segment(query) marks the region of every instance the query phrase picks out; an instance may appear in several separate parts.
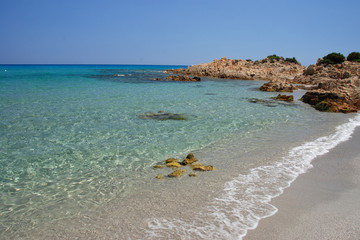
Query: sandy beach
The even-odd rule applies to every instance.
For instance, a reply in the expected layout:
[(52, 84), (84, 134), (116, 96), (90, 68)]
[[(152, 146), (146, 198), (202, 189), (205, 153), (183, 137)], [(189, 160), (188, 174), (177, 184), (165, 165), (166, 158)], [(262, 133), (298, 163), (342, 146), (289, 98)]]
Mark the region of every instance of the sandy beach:
[(271, 203), (279, 209), (275, 215), (260, 221), (257, 228), (248, 232), (244, 238), (245, 240), (266, 239), (340, 239), (360, 239), (360, 153), (359, 149), (360, 135), (360, 130), (358, 127), (349, 141), (340, 144), (328, 153), (313, 160), (312, 164), (314, 167), (307, 172), (296, 179), (289, 188), (285, 189), (284, 193), (277, 198), (273, 199)]

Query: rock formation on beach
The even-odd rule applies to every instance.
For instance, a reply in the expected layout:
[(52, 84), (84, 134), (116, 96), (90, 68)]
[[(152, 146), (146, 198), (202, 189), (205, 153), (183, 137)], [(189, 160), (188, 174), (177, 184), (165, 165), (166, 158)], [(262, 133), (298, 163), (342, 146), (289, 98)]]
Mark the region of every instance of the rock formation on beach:
[[(243, 60), (232, 60), (225, 57), (208, 63), (191, 66), (185, 69), (167, 70), (168, 73), (180, 74), (194, 76), (204, 76), (220, 78), (248, 80), (270, 80), (261, 86), (259, 90), (271, 92), (291, 92), (299, 88), (310, 90), (303, 96), (302, 101), (313, 106), (318, 110), (323, 111), (348, 113), (360, 110), (360, 59), (349, 59), (350, 54), (347, 62), (341, 53), (332, 53), (317, 61), (317, 65), (311, 65), (307, 68), (299, 64), (294, 57), (290, 59), (272, 55), (259, 61)], [(360, 53), (353, 52), (354, 57), (355, 53), (360, 56)]]
[(314, 108), (321, 111), (338, 112), (342, 112), (344, 113), (360, 111), (360, 63), (356, 62), (344, 61), (343, 63), (335, 64), (323, 64), (319, 59), (316, 65), (311, 65), (305, 70), (303, 74), (294, 78), (293, 83), (312, 85), (314, 90), (309, 91), (302, 97), (302, 101), (316, 107)]
[(183, 69), (168, 70), (168, 72), (179, 74), (195, 76), (202, 76), (233, 79), (250, 80), (287, 80), (292, 79), (296, 76), (302, 74), (305, 68), (294, 59), (286, 59), (273, 55), (259, 61), (243, 60), (238, 59), (234, 60), (228, 59), (224, 57), (218, 60), (215, 60), (209, 63), (196, 65)]

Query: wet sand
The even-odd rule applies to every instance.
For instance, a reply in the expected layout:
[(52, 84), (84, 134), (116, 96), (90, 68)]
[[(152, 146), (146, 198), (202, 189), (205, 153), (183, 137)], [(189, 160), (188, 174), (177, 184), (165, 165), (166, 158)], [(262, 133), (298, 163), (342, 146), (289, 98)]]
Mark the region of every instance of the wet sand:
[(360, 129), (357, 128), (349, 141), (340, 144), (328, 153), (313, 160), (312, 164), (314, 167), (304, 174), (299, 176), (292, 184), (289, 188), (285, 189), (284, 193), (270, 202), (278, 208), (278, 212), (272, 216), (261, 220), (255, 230), (250, 230), (244, 238), (244, 240), (277, 239), (275, 240), (288, 239), (352, 239), (360, 239)]

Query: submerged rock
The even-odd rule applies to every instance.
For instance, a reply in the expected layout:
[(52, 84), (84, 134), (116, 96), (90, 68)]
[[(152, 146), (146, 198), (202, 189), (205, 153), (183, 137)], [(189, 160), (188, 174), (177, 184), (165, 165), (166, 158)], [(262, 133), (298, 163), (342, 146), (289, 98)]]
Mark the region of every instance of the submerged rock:
[(178, 169), (180, 170), (176, 170), (168, 175), (170, 177), (179, 177), (183, 175), (186, 171), (185, 169)]
[(156, 177), (156, 178), (162, 180), (160, 179), (164, 179), (164, 176), (162, 174), (158, 174)]
[(213, 171), (217, 169), (213, 166), (211, 165), (205, 166), (199, 165), (195, 165), (191, 167), (193, 168), (192, 169), (195, 171)]
[(155, 165), (154, 168), (164, 168), (166, 166), (162, 165)]
[(194, 155), (195, 154), (189, 153), (185, 159), (183, 160), (182, 165), (188, 165), (193, 163), (197, 161), (197, 160)]
[(277, 100), (289, 102), (293, 102), (294, 101), (294, 97), (291, 95), (283, 95), (279, 94), (275, 99)]
[(181, 114), (177, 114), (161, 111), (157, 112), (159, 113), (148, 112), (144, 114), (138, 114), (138, 117), (141, 119), (146, 120), (150, 119), (163, 120), (187, 120), (187, 118), (185, 115)]
[(165, 164), (167, 165), (165, 166), (175, 168), (180, 168), (182, 165), (180, 163), (176, 162), (170, 162)]
[(174, 158), (170, 158), (166, 160), (165, 159), (165, 163), (179, 162), (178, 161), (178, 160)]
[(268, 107), (276, 107), (277, 105), (275, 101), (273, 100), (267, 100), (255, 98), (251, 98), (247, 100), (251, 103), (256, 103), (264, 105)]
[(189, 176), (192, 177), (198, 177), (198, 175), (194, 173), (189, 173)]

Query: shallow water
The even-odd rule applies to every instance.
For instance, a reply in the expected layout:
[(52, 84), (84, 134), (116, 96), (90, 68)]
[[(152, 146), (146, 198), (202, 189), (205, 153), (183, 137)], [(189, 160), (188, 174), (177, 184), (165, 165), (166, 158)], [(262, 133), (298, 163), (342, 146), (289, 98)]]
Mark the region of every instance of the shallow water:
[[(263, 81), (248, 81), (205, 79), (200, 82), (160, 82), (150, 80), (164, 75), (163, 70), (177, 66), (0, 66), (0, 112), (1, 116), (0, 135), (0, 192), (0, 233), (6, 238), (25, 238), (77, 236), (85, 236), (141, 238), (165, 238), (171, 235), (176, 239), (186, 238), (203, 239), (210, 237), (221, 239), (237, 239), (246, 234), (246, 230), (255, 227), (259, 219), (277, 211), (266, 200), (279, 194), (300, 173), (310, 167), (311, 158), (322, 144), (306, 146), (322, 136), (328, 136), (324, 142), (337, 143), (339, 137), (334, 140), (330, 136), (337, 131), (335, 127), (345, 123), (356, 115), (321, 113), (298, 101), (290, 104), (269, 99), (278, 94), (256, 91)], [(203, 173), (197, 178), (166, 179), (161, 182), (154, 178), (157, 173), (169, 174), (170, 169), (154, 170), (151, 166), (170, 157), (182, 158), (192, 151), (201, 161), (216, 166), (217, 172)], [(162, 111), (185, 115), (187, 120), (178, 121), (174, 120), (160, 121), (153, 119), (140, 119), (139, 114)], [(172, 212), (158, 207), (164, 202), (170, 208), (180, 210), (184, 213), (176, 218), (167, 216)], [(266, 100), (264, 104), (248, 102), (251, 97)], [(197, 209), (196, 217), (190, 215), (190, 209)], [(298, 145), (310, 151), (296, 151)], [(302, 92), (296, 92), (295, 98), (300, 99)], [(176, 200), (173, 196), (188, 196)], [(211, 229), (210, 235), (203, 229)], [(188, 205), (187, 210), (179, 206)], [(158, 195), (164, 200), (159, 202)]]

